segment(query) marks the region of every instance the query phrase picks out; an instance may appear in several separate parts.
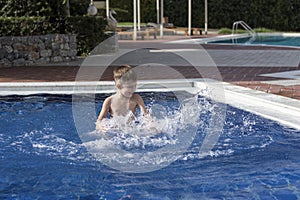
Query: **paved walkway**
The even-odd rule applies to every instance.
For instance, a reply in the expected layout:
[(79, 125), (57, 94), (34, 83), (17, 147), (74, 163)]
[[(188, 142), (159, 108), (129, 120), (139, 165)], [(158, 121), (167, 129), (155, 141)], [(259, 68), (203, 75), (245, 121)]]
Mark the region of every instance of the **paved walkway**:
[[(265, 47), (249, 47), (237, 46), (215, 45), (203, 45), (200, 49), (201, 51), (205, 50), (214, 62), (221, 76), (220, 78), (214, 73), (210, 73), (211, 65), (202, 66), (201, 70), (206, 70), (205, 78), (211, 78), (220, 79), (223, 81), (265, 92), (272, 93), (300, 100), (300, 49)], [(31, 66), (4, 68), (0, 68), (0, 82), (42, 82), (75, 81), (77, 73), (83, 60), (79, 58), (77, 61), (65, 63), (59, 63), (40, 66)], [(135, 56), (131, 56), (132, 60), (127, 58), (128, 64), (137, 65), (141, 63), (134, 63), (134, 58), (137, 61), (142, 59), (146, 63), (152, 59), (155, 52), (162, 51), (157, 56), (160, 61), (169, 60), (167, 64), (179, 72), (186, 78), (198, 78), (203, 77), (203, 74), (199, 74), (195, 68), (176, 61), (169, 57), (170, 53), (185, 49), (185, 51), (192, 52), (196, 47), (184, 44), (171, 44), (166, 42), (172, 40), (183, 39), (183, 37), (170, 36), (159, 40), (139, 41), (135, 42), (131, 41), (120, 41), (119, 46), (125, 49), (135, 49), (146, 48), (144, 54), (140, 54)], [(113, 67), (108, 67), (100, 80), (112, 80), (111, 74)], [(167, 77), (163, 74), (155, 74), (152, 78), (172, 78)], [(195, 60), (199, 59), (194, 56)], [(86, 80), (90, 79), (86, 76)], [(170, 51), (163, 51), (167, 49)]]

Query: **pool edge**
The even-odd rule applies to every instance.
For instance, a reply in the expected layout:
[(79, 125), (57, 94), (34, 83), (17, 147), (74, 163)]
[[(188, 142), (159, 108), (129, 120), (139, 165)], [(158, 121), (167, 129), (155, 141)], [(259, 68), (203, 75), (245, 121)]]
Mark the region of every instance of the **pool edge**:
[[(225, 102), (221, 102), (232, 106), (255, 114), (263, 117), (269, 119), (273, 120), (281, 124), (295, 129), (300, 130), (300, 101), (286, 97), (247, 88), (241, 86), (237, 86), (229, 83), (215, 81), (210, 84), (215, 84), (215, 87), (223, 87), (225, 94)], [(198, 87), (203, 85), (204, 83), (198, 81)], [(212, 97), (213, 100), (219, 101), (219, 99), (215, 97)]]

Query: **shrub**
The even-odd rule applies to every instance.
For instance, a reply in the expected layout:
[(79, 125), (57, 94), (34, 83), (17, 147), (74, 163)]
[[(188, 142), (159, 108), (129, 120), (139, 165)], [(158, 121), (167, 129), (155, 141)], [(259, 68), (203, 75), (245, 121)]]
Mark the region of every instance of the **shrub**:
[(87, 54), (92, 50), (101, 42), (105, 39), (105, 35), (104, 32), (106, 24), (106, 21), (102, 18), (104, 17), (91, 17), (87, 16), (83, 17), (81, 16), (78, 16), (74, 17), (69, 17), (67, 23), (66, 28), (66, 32), (70, 33), (74, 33), (77, 34), (77, 42), (78, 46), (77, 50), (79, 54), (79, 55), (86, 54)]
[(274, 30), (265, 28), (261, 27), (262, 28), (254, 28), (254, 31), (258, 33), (271, 33), (276, 31)]
[[(274, 30), (265, 28), (254, 28), (256, 29), (252, 29), (257, 33), (268, 33), (275, 32)], [(232, 29), (226, 28), (221, 28), (218, 32), (218, 34), (230, 34), (232, 33)], [(248, 32), (244, 29), (236, 29), (238, 30), (234, 33), (241, 34), (246, 33)]]
[(232, 32), (232, 30), (228, 28), (221, 28), (218, 32), (218, 34), (231, 34)]

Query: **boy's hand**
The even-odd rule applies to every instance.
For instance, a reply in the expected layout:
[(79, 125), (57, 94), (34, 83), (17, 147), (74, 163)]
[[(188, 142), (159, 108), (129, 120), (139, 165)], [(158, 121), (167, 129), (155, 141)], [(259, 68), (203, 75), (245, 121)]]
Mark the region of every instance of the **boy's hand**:
[(107, 131), (107, 127), (103, 125), (104, 124), (100, 122), (102, 121), (97, 121), (96, 124), (96, 129), (97, 131), (106, 132)]

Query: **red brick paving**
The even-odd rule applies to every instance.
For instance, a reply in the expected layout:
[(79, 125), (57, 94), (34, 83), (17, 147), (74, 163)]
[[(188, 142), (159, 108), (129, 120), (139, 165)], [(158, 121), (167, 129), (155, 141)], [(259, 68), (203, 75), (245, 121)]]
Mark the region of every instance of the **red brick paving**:
[[(285, 86), (262, 83), (261, 81), (272, 80), (276, 80), (278, 79), (267, 77), (263, 77), (259, 76), (260, 74), (283, 71), (287, 71), (287, 68), (267, 68), (265, 69), (253, 67), (249, 68), (241, 67), (218, 67), (219, 70), (222, 77), (223, 81), (231, 83), (237, 85), (257, 90), (284, 96), (300, 100), (300, 85), (289, 86)], [(79, 66), (27, 66), (26, 67), (22, 67), (0, 68), (0, 82), (40, 82), (63, 81), (75, 81)], [(198, 78), (202, 76), (197, 71), (191, 67), (173, 67), (176, 69), (186, 78)], [(112, 67), (106, 70), (101, 79), (102, 80), (112, 80)], [(87, 76), (82, 79), (89, 81), (89, 75), (85, 75)], [(166, 78), (157, 76), (155, 77), (149, 77), (154, 79), (161, 78)], [(214, 78), (212, 73), (211, 77), (205, 77), (208, 78)], [(299, 66), (298, 69), (293, 68), (292, 70), (299, 70)], [(175, 77), (168, 77), (171, 78), (177, 78)]]
[(4, 68), (0, 68), (0, 82), (40, 82), (61, 81), (74, 81), (79, 67), (73, 66), (26, 66), (22, 67), (16, 67)]
[(242, 82), (232, 82), (230, 83), (245, 87), (261, 91), (274, 94), (283, 96), (300, 100), (300, 84), (295, 86), (287, 86), (268, 84), (257, 81), (246, 81)]
[[(263, 74), (287, 71), (296, 70), (300, 70), (300, 62), (298, 67), (232, 67), (228, 66), (224, 67), (217, 67), (220, 73), (223, 81), (249, 88), (292, 98), (300, 100), (300, 85), (289, 86), (273, 85), (260, 82), (262, 81), (279, 80), (278, 78), (264, 77), (259, 75)], [(79, 66), (28, 66), (20, 67), (0, 68), (0, 82), (39, 82), (62, 81), (75, 81)], [(200, 78), (201, 76), (197, 70), (192, 67), (173, 67), (182, 75), (186, 78)], [(112, 80), (112, 66), (106, 70), (100, 80)], [(205, 78), (210, 78), (221, 79), (214, 73), (209, 74), (208, 67), (207, 69), (203, 68), (207, 73)], [(223, 50), (230, 49), (246, 49), (246, 47), (236, 46), (229, 46), (222, 46)], [(207, 49), (215, 49), (220, 47), (216, 45), (203, 45)], [(162, 72), (161, 74), (157, 74), (149, 78), (165, 78)], [(89, 81), (89, 74), (81, 79)], [(273, 49), (273, 47), (260, 47), (263, 48)], [(256, 49), (259, 47), (249, 47), (247, 48)], [(91, 74), (94, 72), (91, 68)]]

